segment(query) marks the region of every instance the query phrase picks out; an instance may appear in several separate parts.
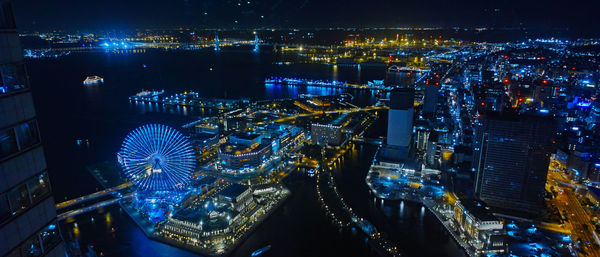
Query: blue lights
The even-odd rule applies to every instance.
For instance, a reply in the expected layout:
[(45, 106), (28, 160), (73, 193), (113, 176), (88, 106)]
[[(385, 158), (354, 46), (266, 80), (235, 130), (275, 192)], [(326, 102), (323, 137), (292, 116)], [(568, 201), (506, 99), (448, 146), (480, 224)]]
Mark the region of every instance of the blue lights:
[(122, 42), (105, 42), (101, 44), (100, 44), (103, 48), (112, 49), (125, 49), (132, 48), (132, 46), (130, 43)]
[(586, 108), (591, 106), (591, 102), (584, 101), (580, 101), (576, 103), (577, 106), (582, 108)]
[(122, 166), (129, 180), (133, 182), (140, 190), (149, 191), (167, 191), (181, 189), (188, 183), (191, 178), (191, 174), (195, 167), (194, 158), (192, 147), (188, 140), (178, 131), (170, 127), (159, 124), (148, 124), (136, 129), (129, 134), (124, 141), (118, 156), (119, 162)]
[(533, 224), (531, 227), (527, 229), (527, 232), (531, 234), (532, 234), (536, 233), (537, 229)]
[(540, 109), (539, 112), (545, 114), (549, 113), (549, 110), (547, 109)]

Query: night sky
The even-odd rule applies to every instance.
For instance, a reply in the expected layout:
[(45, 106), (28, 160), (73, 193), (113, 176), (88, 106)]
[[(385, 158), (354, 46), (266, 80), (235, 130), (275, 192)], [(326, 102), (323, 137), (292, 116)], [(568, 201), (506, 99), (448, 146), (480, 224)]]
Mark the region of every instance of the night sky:
[(203, 28), (262, 27), (281, 27), (382, 26), (479, 26), (516, 27), (520, 25), (539, 28), (566, 28), (579, 31), (598, 31), (600, 23), (600, 0), (547, 1), (539, 0), (504, 0), (494, 1), (482, 0), (454, 1), (432, 0), (348, 0), (344, 1), (324, 0), (132, 0), (14, 0), (15, 13), (19, 27), (23, 30), (46, 30), (50, 29), (79, 30), (153, 28), (165, 28), (182, 26)]

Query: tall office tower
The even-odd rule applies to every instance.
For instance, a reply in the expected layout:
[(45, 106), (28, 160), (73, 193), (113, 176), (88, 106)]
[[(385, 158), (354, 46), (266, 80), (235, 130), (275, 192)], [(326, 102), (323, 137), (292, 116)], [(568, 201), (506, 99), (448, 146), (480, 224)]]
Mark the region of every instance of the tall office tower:
[(11, 4), (6, 0), (0, 0), (0, 256), (65, 256), (65, 252), (57, 223), (55, 206), (46, 169), (46, 165), (31, 95), (28, 84), (23, 61), (23, 55), (15, 25)]
[(439, 86), (432, 85), (428, 85), (425, 87), (424, 94), (424, 99), (423, 112), (426, 113), (435, 113), (437, 108), (438, 96), (438, 92)]
[(518, 115), (512, 112), (490, 113), (480, 126), (476, 128), (473, 157), (473, 168), (477, 172), (475, 188), (475, 196), (494, 207), (532, 213), (537, 213), (541, 208), (550, 155), (553, 149), (552, 140), (556, 130), (556, 126), (553, 120), (545, 117), (524, 115)]
[(413, 128), (414, 104), (414, 90), (411, 88), (398, 88), (390, 91), (390, 107), (388, 117), (387, 144), (392, 146), (407, 147), (410, 145)]

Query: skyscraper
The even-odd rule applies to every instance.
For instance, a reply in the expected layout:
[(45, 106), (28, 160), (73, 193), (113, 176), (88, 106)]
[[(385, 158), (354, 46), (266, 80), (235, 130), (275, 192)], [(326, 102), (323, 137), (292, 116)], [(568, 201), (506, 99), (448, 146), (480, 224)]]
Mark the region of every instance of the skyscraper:
[(538, 116), (520, 115), (510, 112), (501, 113), (490, 113), (486, 119), (476, 129), (476, 141), (474, 142), (473, 167), (476, 172), (475, 196), (494, 207), (532, 213), (537, 213), (543, 203), (543, 196), (550, 156), (553, 147), (552, 141), (556, 128), (553, 120)]
[(28, 84), (23, 61), (23, 53), (21, 49), (10, 2), (6, 0), (0, 0), (0, 181), (0, 256), (64, 256), (65, 252), (56, 219), (56, 212), (47, 173), (45, 159), (31, 95)]
[(390, 91), (390, 107), (388, 117), (387, 144), (393, 146), (408, 147), (411, 141), (412, 133), (414, 110), (414, 90), (409, 88), (398, 88)]
[(413, 123), (414, 109), (414, 90), (411, 88), (398, 88), (390, 91), (390, 107), (388, 115), (387, 141), (385, 146), (380, 149), (379, 159), (394, 162), (407, 162), (412, 146)]

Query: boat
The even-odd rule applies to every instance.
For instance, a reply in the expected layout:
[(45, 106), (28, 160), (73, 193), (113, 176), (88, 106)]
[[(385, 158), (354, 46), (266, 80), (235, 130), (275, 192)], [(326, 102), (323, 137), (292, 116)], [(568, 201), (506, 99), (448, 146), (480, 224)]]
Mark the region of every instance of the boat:
[(98, 76), (88, 76), (83, 82), (84, 85), (91, 85), (96, 84), (103, 83), (103, 78)]
[(264, 247), (257, 250), (253, 252), (252, 251), (251, 257), (255, 257), (260, 255), (270, 250), (271, 249), (271, 245), (268, 245)]
[(76, 142), (76, 144), (78, 147), (89, 146), (89, 140), (87, 139), (77, 139)]

